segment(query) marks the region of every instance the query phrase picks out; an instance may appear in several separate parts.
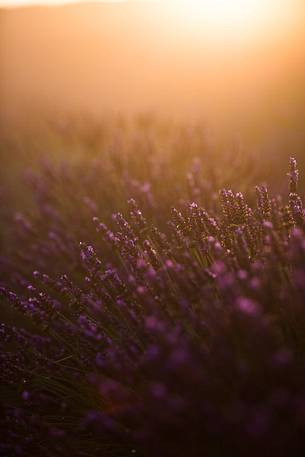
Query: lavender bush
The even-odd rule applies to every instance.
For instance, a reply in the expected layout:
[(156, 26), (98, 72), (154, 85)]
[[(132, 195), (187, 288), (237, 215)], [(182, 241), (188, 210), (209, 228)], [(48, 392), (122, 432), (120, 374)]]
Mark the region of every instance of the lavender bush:
[[(143, 183), (125, 175), (129, 197), (125, 206), (124, 189), (109, 188), (111, 181), (108, 171), (101, 176), (107, 180), (102, 187), (111, 200), (110, 208), (117, 204), (120, 209), (109, 218), (101, 206), (106, 202), (89, 196), (81, 200), (74, 180), (71, 188), (68, 173), (63, 190), (47, 185), (48, 181), (58, 182), (59, 171), (46, 170), (43, 178), (30, 178), (38, 196), (36, 212), (29, 216), (15, 214), (15, 243), (1, 259), (2, 278), (0, 291), (4, 317), (0, 330), (1, 346), (1, 438), (0, 453), (4, 456), (121, 456), (136, 455), (145, 457), (212, 456), (297, 456), (305, 453), (305, 373), (304, 354), (305, 332), (305, 215), (298, 189), (298, 172), (296, 160), (291, 157), (288, 198), (280, 195), (270, 197), (266, 186), (257, 186), (255, 197), (223, 188), (216, 197), (215, 182), (201, 177), (200, 162), (194, 159), (187, 175), (185, 196), (180, 190), (176, 206), (169, 211), (170, 199), (159, 187), (163, 179), (150, 176)], [(70, 201), (71, 211), (61, 206), (65, 198)], [(81, 189), (85, 185), (79, 173)]]

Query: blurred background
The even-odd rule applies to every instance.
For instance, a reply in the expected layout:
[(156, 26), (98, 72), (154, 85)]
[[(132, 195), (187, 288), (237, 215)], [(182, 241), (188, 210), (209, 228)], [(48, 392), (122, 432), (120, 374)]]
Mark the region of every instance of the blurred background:
[[(79, 113), (97, 116), (119, 115), (128, 116), (138, 113), (153, 113), (164, 117), (204, 123), (206, 127), (216, 130), (218, 135), (227, 134), (249, 139), (252, 143), (272, 138), (280, 144), (284, 143), (301, 151), (304, 145), (305, 77), (305, 6), (298, 0), (264, 0), (246, 16), (218, 19), (216, 14), (233, 15), (231, 7), (222, 12), (224, 2), (220, 2), (219, 11), (200, 11), (199, 2), (172, 0), (160, 2), (105, 2), (53, 5), (36, 6), (30, 4), (22, 8), (8, 8), (16, 3), (7, 0), (0, 11), (0, 110), (1, 122), (14, 123), (29, 120), (29, 116), (53, 115), (66, 116)], [(239, 4), (249, 8), (252, 0), (237, 0)]]
[[(42, 159), (68, 160), (71, 167), (72, 159), (81, 161), (90, 167), (95, 159), (106, 154), (124, 155), (124, 150), (128, 149), (128, 157), (138, 155), (137, 177), (143, 172), (142, 160), (151, 168), (148, 157), (153, 155), (158, 163), (167, 165), (181, 170), (180, 176), (185, 176), (193, 158), (198, 157), (225, 178), (216, 183), (245, 188), (249, 182), (266, 181), (277, 190), (286, 185), (285, 176), (289, 156), (296, 155), (301, 171), (305, 169), (305, 6), (303, 0), (182, 0), (107, 2), (82, 2), (76, 3), (53, 1), (0, 0), (0, 152), (2, 163), (0, 174), (0, 199), (13, 209), (22, 207), (26, 194), (23, 179), (25, 170), (37, 170)], [(172, 181), (180, 182), (177, 176)]]

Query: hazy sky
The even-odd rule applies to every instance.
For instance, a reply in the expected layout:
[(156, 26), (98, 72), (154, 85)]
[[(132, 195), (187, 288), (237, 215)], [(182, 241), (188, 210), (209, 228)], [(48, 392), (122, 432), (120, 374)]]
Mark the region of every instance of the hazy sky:
[[(4, 0), (0, 0), (0, 6), (15, 6), (33, 4), (57, 4), (70, 3), (87, 2), (85, 1), (90, 2), (90, 0)], [(92, 1), (113, 2), (120, 2), (129, 1), (127, 0), (91, 0)], [(149, 0), (133, 0), (136, 1), (151, 1)]]
[[(149, 7), (139, 8), (147, 0), (133, 0), (128, 7), (109, 8), (101, 7), (102, 2), (94, 4), (88, 0), (83, 0), (83, 7), (51, 8), (13, 8), (1, 14), (0, 41), (0, 116), (27, 115), (31, 110), (46, 111), (105, 113), (155, 112), (173, 115), (204, 117), (214, 123), (250, 125), (267, 122), (282, 126), (285, 122), (294, 126), (298, 118), (303, 128), (305, 69), (305, 15), (296, 13), (304, 8), (305, 0), (160, 0), (158, 5), (152, 0)], [(57, 4), (66, 2), (46, 0), (0, 0), (0, 4)]]
[[(79, 1), (87, 1), (85, 0), (0, 0), (0, 6), (11, 6), (33, 4), (53, 4), (72, 3), (76, 3)], [(97, 0), (100, 1), (110, 1), (114, 2), (125, 1), (123, 0)], [(138, 1), (142, 1), (144, 0), (140, 0)]]

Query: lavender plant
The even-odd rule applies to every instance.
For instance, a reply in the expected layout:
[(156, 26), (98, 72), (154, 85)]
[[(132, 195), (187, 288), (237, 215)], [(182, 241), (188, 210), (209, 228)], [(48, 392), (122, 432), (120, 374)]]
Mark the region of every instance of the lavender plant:
[[(256, 187), (256, 201), (249, 201), (242, 193), (223, 188), (216, 199), (211, 189), (211, 200), (205, 209), (201, 205), (201, 193), (208, 190), (208, 184), (201, 182), (199, 165), (196, 161), (187, 177), (189, 195), (195, 201), (183, 201), (173, 208), (164, 224), (164, 209), (148, 185), (145, 190), (144, 211), (135, 198), (128, 199), (128, 205), (106, 222), (99, 219), (94, 202), (88, 199), (90, 230), (80, 225), (77, 235), (64, 221), (64, 215), (48, 199), (41, 201), (45, 217), (29, 220), (18, 214), (17, 220), (24, 245), (3, 259), (3, 278), (0, 289), (2, 306), (11, 309), (9, 316), (1, 325), (1, 396), (2, 410), (0, 425), (3, 432), (0, 448), (2, 456), (120, 456), (137, 455), (145, 457), (210, 456), (297, 456), (305, 453), (305, 369), (304, 358), (305, 328), (305, 215), (298, 189), (298, 172), (296, 159), (290, 158), (289, 197), (278, 195), (271, 198), (265, 185)], [(39, 194), (43, 199), (48, 195), (41, 190)]]

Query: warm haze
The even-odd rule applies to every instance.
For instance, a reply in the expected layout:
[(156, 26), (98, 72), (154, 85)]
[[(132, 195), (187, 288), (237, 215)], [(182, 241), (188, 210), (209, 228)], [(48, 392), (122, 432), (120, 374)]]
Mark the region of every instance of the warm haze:
[[(1, 104), (0, 113), (5, 119), (23, 115), (33, 110), (54, 110), (66, 113), (76, 110), (95, 114), (116, 113), (155, 112), (164, 115), (200, 118), (205, 122), (229, 127), (233, 125), (236, 131), (292, 128), (298, 129), (303, 108), (302, 90), (305, 78), (304, 19), (302, 2), (298, 0), (205, 0), (170, 0), (159, 2), (86, 2), (58, 7), (56, 1), (36, 2), (49, 5), (44, 8), (33, 6), (30, 1), (27, 8), (4, 9), (0, 11), (1, 33), (0, 51), (2, 70), (0, 77)], [(1, 3), (14, 5), (17, 1)]]

